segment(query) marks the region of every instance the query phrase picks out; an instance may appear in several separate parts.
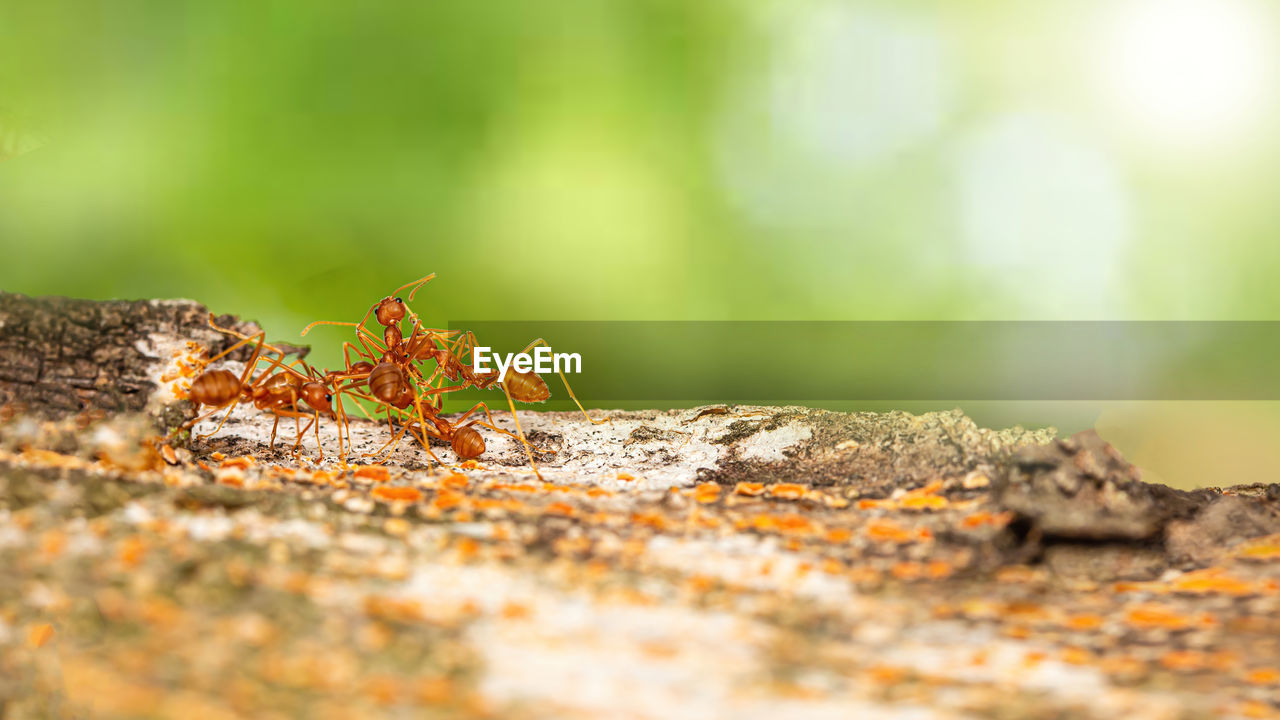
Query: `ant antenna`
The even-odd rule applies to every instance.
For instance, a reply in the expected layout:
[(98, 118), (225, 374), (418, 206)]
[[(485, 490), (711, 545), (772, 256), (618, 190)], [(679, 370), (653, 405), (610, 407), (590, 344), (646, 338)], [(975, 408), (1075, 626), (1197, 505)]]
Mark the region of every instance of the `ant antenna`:
[(299, 336), (306, 336), (310, 330), (319, 325), (352, 326), (356, 327), (358, 332), (372, 340), (381, 348), (381, 343), (379, 339), (374, 336), (360, 324), (340, 321), (315, 321), (304, 328)]
[(393, 292), (392, 296), (396, 295), (407, 288), (413, 287), (409, 294), (408, 300), (412, 301), (417, 291), (421, 286), (434, 279), (436, 275), (435, 273), (430, 273), (430, 274), (420, 279), (402, 286)]

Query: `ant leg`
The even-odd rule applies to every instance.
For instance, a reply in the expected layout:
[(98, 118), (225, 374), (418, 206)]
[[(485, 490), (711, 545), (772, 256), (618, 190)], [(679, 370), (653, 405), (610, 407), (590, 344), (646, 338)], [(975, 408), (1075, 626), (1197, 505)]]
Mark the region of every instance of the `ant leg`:
[(274, 444), (276, 437), (278, 425), (280, 417), (278, 414), (273, 413), (274, 419), (272, 432), (270, 438), (269, 445), (269, 449), (274, 450)]
[(205, 364), (210, 364), (233, 352), (237, 349), (249, 343), (257, 343), (252, 359), (248, 366), (252, 367), (256, 362), (257, 357), (261, 350), (261, 347), (265, 338), (265, 330), (247, 338), (243, 338), (223, 351), (212, 357), (207, 360)]
[(385, 449), (386, 455), (379, 463), (388, 461), (397, 447), (400, 441), (408, 430), (409, 424), (405, 423), (400, 430), (393, 435), (394, 436), (373, 452), (363, 454), (363, 457), (374, 457), (382, 454)]
[[(564, 384), (569, 395), (587, 420), (593, 424), (604, 424), (612, 420), (608, 417), (598, 420), (591, 418), (573, 391), (564, 374), (557, 366), (556, 371)], [(531, 349), (539, 345), (546, 346), (550, 351), (551, 347), (544, 339), (540, 338), (530, 343), (521, 353), (526, 353)]]
[(472, 423), (477, 423), (516, 440), (520, 440), (519, 436), (510, 431), (497, 426), (486, 403), (479, 402), (455, 421), (455, 425), (459, 425), (479, 409), (483, 411), (487, 421), (473, 420)]
[(204, 420), (207, 419), (223, 408), (219, 407), (213, 407), (210, 411), (187, 422), (178, 427), (174, 432), (174, 434), (182, 431), (191, 429)]
[[(348, 341), (343, 341), (343, 347), (344, 361), (348, 369), (352, 366), (351, 356), (350, 354), (353, 350), (358, 358), (365, 359), (371, 359), (376, 360), (376, 356), (372, 354), (367, 355), (353, 344)], [(369, 349), (366, 344), (365, 350)]]
[(543, 479), (537, 467), (533, 457), (532, 447), (523, 433), (513, 401), (504, 384), (501, 386), (508, 403), (520, 440), (523, 445), (531, 467), (539, 480)]
[(291, 450), (291, 453), (296, 460), (301, 451), (301, 442), (306, 433), (310, 431), (312, 426), (316, 422), (313, 418), (305, 428), (303, 428), (302, 433), (295, 440), (294, 445)]
[(206, 439), (218, 433), (221, 428), (230, 415), (238, 405), (243, 397), (243, 395), (240, 395), (232, 402), (218, 424), (212, 432), (202, 435), (196, 437), (197, 440), (201, 440)]
[[(250, 340), (252, 336), (247, 336), (233, 329), (220, 327), (215, 321), (215, 315), (210, 311), (208, 319), (208, 323), (211, 328), (219, 332), (244, 340)], [(265, 350), (278, 354), (282, 359), (288, 355), (293, 353), (284, 353), (286, 352), (264, 342), (261, 344)], [(290, 363), (290, 365), (301, 362), (298, 358)]]
[(317, 410), (315, 414), (314, 428), (317, 445), (318, 455), (318, 461), (323, 461), (324, 457), (323, 447), (322, 446), (319, 433), (320, 419), (320, 414)]

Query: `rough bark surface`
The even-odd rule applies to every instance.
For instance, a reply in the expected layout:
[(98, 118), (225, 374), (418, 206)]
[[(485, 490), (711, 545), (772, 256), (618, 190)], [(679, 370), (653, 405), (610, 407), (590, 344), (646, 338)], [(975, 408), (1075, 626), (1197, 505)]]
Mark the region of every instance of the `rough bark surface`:
[[(199, 342), (215, 354), (228, 345), (227, 338), (208, 327), (208, 309), (192, 301), (93, 301), (54, 297), (35, 298), (0, 291), (0, 403), (19, 403), (45, 415), (58, 416), (90, 410), (114, 412), (143, 410), (159, 384), (155, 372), (163, 355), (189, 340)], [(219, 321), (244, 333), (257, 332), (257, 325), (240, 323), (226, 315)]]
[[(1257, 485), (1183, 492), (1141, 482), (1137, 469), (1092, 432), (1057, 440), (1050, 431), (984, 430), (960, 413), (836, 413), (802, 408), (719, 406), (675, 411), (609, 412), (610, 423), (592, 424), (576, 413), (521, 413), (543, 477), (531, 473), (519, 444), (485, 428), (488, 449), (479, 462), (459, 463), (448, 447), (401, 442), (381, 466), (356, 457), (385, 445), (386, 422), (352, 421), (353, 456), (343, 463), (332, 424), (301, 438), (296, 458), (291, 420), (271, 448), (271, 417), (238, 408), (217, 434), (177, 450), (155, 442), (155, 419), (129, 413), (48, 420), (17, 414), (0, 427), (0, 717), (528, 717), (732, 718), (963, 717), (1268, 717), (1280, 708), (1280, 485)], [(200, 362), (182, 335), (137, 374), (161, 379), (140, 407), (172, 405)], [(499, 427), (514, 429), (510, 415), (494, 413)], [(194, 429), (211, 433), (217, 417)]]

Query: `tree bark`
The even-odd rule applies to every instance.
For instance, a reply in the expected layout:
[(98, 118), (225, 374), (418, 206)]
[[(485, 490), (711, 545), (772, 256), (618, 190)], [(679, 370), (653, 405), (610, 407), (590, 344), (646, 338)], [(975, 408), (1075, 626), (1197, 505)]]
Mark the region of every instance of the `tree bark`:
[[(95, 301), (55, 297), (32, 297), (0, 291), (0, 403), (19, 404), (40, 415), (57, 417), (92, 409), (109, 412), (142, 411), (157, 387), (156, 368), (165, 361), (161, 352), (189, 340), (199, 342), (216, 354), (233, 341), (208, 326), (209, 311), (202, 305), (187, 300)], [(219, 323), (245, 333), (258, 332), (257, 324), (240, 322), (232, 316), (222, 316)]]
[[(217, 432), (174, 452), (139, 415), (190, 379), (168, 371), (189, 340), (218, 350), (227, 340), (207, 326), (205, 308), (188, 301), (108, 303), (3, 295), (0, 299), (0, 394), (51, 420), (0, 419), (0, 717), (173, 715), (211, 717), (421, 715), (426, 708), (447, 717), (893, 717), (899, 715), (1013, 717), (1267, 717), (1280, 707), (1280, 484), (1181, 491), (1141, 481), (1139, 471), (1092, 431), (1060, 439), (1051, 430), (983, 429), (961, 413), (839, 413), (800, 407), (729, 406), (608, 413), (609, 423), (593, 424), (577, 413), (519, 413), (542, 475), (534, 475), (518, 441), (479, 425), (488, 447), (478, 462), (461, 462), (444, 443), (426, 448), (404, 438), (381, 466), (366, 458), (392, 437), (386, 421), (352, 420), (348, 463), (338, 462), (338, 434), (331, 422), (296, 439), (292, 420), (272, 448), (273, 417), (248, 406), (235, 409)], [(110, 412), (88, 423), (64, 417), (85, 407)], [(495, 425), (514, 432), (512, 415), (497, 411)], [(193, 429), (197, 437), (220, 426), (216, 416)]]

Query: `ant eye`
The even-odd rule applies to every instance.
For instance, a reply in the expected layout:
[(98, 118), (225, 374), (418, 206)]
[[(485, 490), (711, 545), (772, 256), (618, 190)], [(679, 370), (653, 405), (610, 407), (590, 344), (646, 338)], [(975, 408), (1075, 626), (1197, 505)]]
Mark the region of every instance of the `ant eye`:
[(397, 303), (402, 304), (403, 304), (403, 300), (399, 297), (396, 297), (395, 300)]
[(325, 399), (327, 401), (332, 401), (332, 395), (327, 393), (326, 392)]

